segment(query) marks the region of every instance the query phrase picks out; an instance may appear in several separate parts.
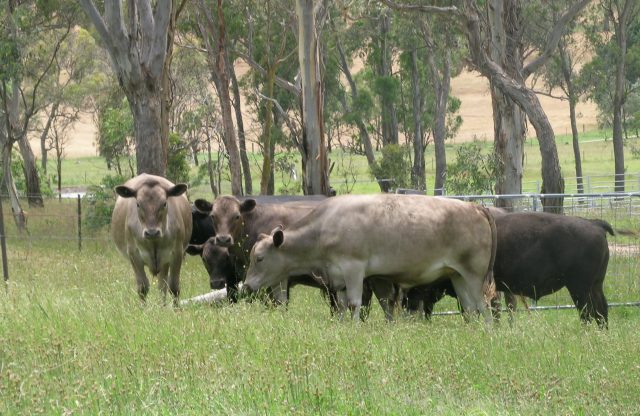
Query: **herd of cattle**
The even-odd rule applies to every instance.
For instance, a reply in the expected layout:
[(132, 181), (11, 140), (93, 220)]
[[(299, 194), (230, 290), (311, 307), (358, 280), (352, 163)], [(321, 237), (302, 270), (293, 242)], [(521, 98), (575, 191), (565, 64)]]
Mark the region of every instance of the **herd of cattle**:
[(534, 212), (508, 213), (498, 209), (452, 199), (415, 195), (348, 195), (333, 197), (258, 197), (241, 200), (228, 196), (218, 197), (212, 203), (199, 198), (192, 207), (185, 194), (186, 184), (175, 185), (162, 177), (142, 174), (115, 188), (118, 197), (113, 212), (111, 232), (118, 250), (129, 259), (134, 270), (139, 296), (144, 299), (150, 287), (145, 268), (158, 277), (163, 293), (168, 288), (176, 303), (179, 295), (179, 275), (185, 252), (201, 256), (208, 274), (211, 289), (225, 288), (229, 302), (236, 302), (238, 297), (264, 292), (276, 303), (287, 303), (291, 286), (302, 284), (320, 288), (327, 297), (334, 312), (350, 311), (354, 318), (360, 316), (360, 307), (369, 305), (374, 293), (389, 320), (400, 302), (412, 313), (422, 308), (427, 317), (431, 314), (434, 304), (446, 294), (457, 297), (465, 316), (477, 313), (492, 321), (491, 303), (497, 299), (496, 290), (505, 293), (509, 307), (515, 307), (515, 295), (537, 299), (567, 287), (583, 321), (595, 320), (602, 328), (607, 326), (608, 307), (603, 288), (609, 257), (606, 234), (615, 234), (606, 221)]

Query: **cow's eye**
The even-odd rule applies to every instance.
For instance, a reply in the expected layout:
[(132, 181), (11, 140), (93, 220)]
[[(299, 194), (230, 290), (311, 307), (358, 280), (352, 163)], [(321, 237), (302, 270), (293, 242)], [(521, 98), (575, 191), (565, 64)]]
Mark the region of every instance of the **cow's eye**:
[(167, 208), (167, 202), (165, 201), (163, 205), (163, 208)]
[(256, 262), (258, 263), (264, 260), (264, 256), (257, 256), (256, 258)]
[(236, 216), (234, 218), (235, 221), (238, 221), (239, 220), (241, 216), (240, 214), (236, 214)]

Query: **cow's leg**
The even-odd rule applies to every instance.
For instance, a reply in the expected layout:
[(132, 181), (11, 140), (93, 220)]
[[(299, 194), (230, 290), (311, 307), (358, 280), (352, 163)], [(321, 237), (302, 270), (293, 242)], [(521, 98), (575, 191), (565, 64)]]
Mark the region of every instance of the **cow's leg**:
[(593, 306), (594, 318), (598, 324), (600, 328), (606, 329), (608, 326), (608, 304), (601, 285), (592, 289), (591, 294), (591, 302), (593, 302)]
[(393, 283), (389, 280), (378, 278), (369, 278), (369, 284), (378, 299), (380, 305), (384, 312), (387, 321), (393, 321), (396, 302), (397, 291)]
[(451, 280), (463, 311), (463, 315), (467, 323), (471, 313), (482, 314), (487, 324), (492, 325), (493, 319), (491, 308), (488, 308), (484, 298), (482, 278), (475, 277), (469, 273), (452, 277)]
[[(179, 306), (180, 284), (180, 274), (182, 262), (182, 253), (180, 250), (176, 256), (172, 260), (170, 266), (167, 271), (163, 270), (161, 271), (165, 273), (165, 278), (168, 278), (167, 285), (170, 292), (172, 296), (174, 306)], [(166, 287), (165, 292), (166, 294)]]
[(137, 292), (141, 300), (144, 302), (149, 291), (149, 281), (146, 274), (144, 267), (144, 263), (142, 259), (135, 253), (130, 253), (129, 256), (131, 264), (133, 268), (136, 280)]
[(370, 313), (371, 304), (371, 300), (373, 295), (374, 289), (372, 288), (372, 284), (368, 279), (363, 282), (363, 288), (362, 303), (360, 313), (360, 320), (364, 322), (367, 320)]
[(351, 312), (352, 319), (355, 320), (359, 319), (360, 310), (362, 302), (363, 285), (364, 275), (364, 268), (358, 263), (360, 262), (345, 262), (346, 264), (342, 265), (340, 272), (341, 272), (341, 276), (336, 274), (329, 280), (338, 282), (343, 281), (345, 285), (346, 297), (346, 304)]

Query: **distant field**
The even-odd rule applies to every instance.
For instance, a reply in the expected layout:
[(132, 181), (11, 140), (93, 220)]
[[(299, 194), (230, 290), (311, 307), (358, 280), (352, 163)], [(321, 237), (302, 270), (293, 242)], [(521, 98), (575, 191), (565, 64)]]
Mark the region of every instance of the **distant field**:
[[(584, 176), (588, 177), (585, 182), (591, 184), (594, 189), (611, 188), (613, 184), (614, 159), (610, 131), (590, 131), (581, 135), (581, 150)], [(330, 161), (335, 164), (330, 179), (332, 186), (340, 193), (364, 193), (379, 192), (379, 188), (371, 176), (364, 156), (346, 153), (338, 148), (329, 154)], [(68, 188), (84, 187), (99, 184), (103, 176), (115, 172), (107, 170), (106, 162), (101, 157), (80, 157), (63, 160), (63, 187)], [(541, 183), (540, 154), (536, 138), (531, 138), (526, 141), (525, 150), (525, 168), (523, 186), (525, 192), (537, 192)], [(557, 136), (557, 145), (562, 172), (566, 179), (566, 193), (576, 192), (574, 155), (570, 136)], [(634, 158), (629, 145), (638, 146), (637, 139), (632, 139), (626, 148), (626, 171), (636, 190), (640, 188), (640, 159)], [(425, 155), (428, 193), (433, 193), (435, 162), (433, 145), (428, 145)], [(259, 181), (262, 159), (260, 154), (250, 154), (249, 158), (251, 162), (254, 192), (259, 193)], [(276, 193), (282, 193), (284, 189), (295, 189), (295, 184), (287, 172), (276, 172)], [(208, 198), (212, 195), (208, 183), (192, 187), (189, 195), (193, 198), (201, 197)], [(447, 160), (451, 162), (455, 161), (455, 149), (461, 143), (450, 143), (446, 145), (447, 153)], [(222, 181), (222, 194), (230, 194), (230, 184), (228, 179)], [(297, 161), (298, 180), (301, 176), (300, 156), (294, 153), (293, 158)], [(484, 147), (486, 152), (491, 151), (493, 143), (486, 139)], [(196, 177), (197, 169), (194, 165), (191, 172), (192, 179)], [(200, 162), (205, 161), (205, 155), (200, 155)]]

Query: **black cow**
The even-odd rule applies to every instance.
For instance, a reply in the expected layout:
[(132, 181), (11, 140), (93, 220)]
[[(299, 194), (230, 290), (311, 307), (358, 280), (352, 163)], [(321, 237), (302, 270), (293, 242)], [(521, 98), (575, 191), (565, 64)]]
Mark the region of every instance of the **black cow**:
[[(587, 322), (593, 319), (602, 327), (606, 327), (608, 322), (608, 306), (603, 289), (603, 285), (609, 258), (609, 251), (606, 234), (614, 235), (614, 231), (608, 222), (601, 220), (593, 220), (547, 213), (527, 212), (509, 213), (496, 209), (492, 209), (498, 233), (498, 240), (494, 271), (496, 290), (512, 295), (526, 296), (537, 300), (566, 286), (583, 321)], [(430, 288), (414, 288), (408, 295), (409, 308), (415, 308), (418, 300), (423, 300), (427, 316), (431, 313), (434, 303), (446, 294), (455, 294), (449, 281), (443, 281)]]

